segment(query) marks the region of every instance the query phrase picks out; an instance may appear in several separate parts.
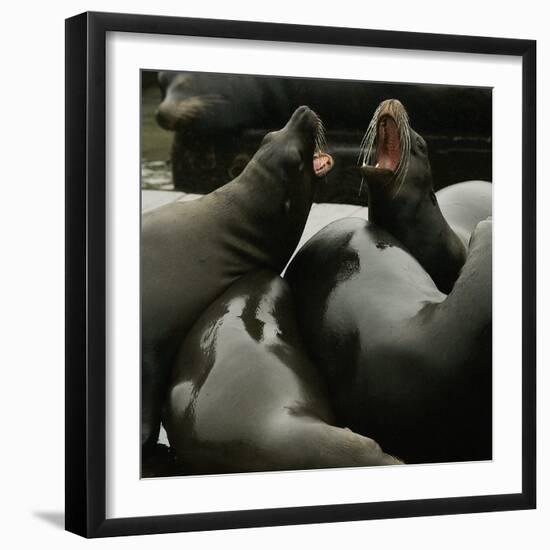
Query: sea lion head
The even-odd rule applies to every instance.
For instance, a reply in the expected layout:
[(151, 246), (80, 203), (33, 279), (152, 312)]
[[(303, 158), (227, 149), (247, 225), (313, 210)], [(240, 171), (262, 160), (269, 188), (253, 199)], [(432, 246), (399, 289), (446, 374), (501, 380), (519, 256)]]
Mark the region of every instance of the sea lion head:
[(373, 116), (362, 142), (359, 162), (361, 171), (369, 193), (369, 211), (376, 215), (378, 209), (390, 209), (395, 213), (403, 205), (412, 213), (418, 204), (427, 201), (434, 203), (433, 182), (426, 141), (411, 127), (406, 109), (398, 99), (388, 99), (380, 103)]
[(296, 109), (285, 126), (280, 130), (269, 132), (263, 139), (257, 152), (252, 159), (252, 164), (268, 166), (270, 171), (276, 171), (283, 181), (301, 180), (304, 178), (321, 177), (327, 174), (333, 168), (333, 158), (325, 152), (326, 146), (325, 131), (321, 118), (307, 106), (301, 106)]
[(158, 82), (161, 93), (161, 101), (155, 114), (157, 122), (163, 129), (173, 131), (191, 131), (204, 117), (205, 113), (210, 113), (210, 118), (216, 119), (217, 111), (226, 107), (227, 102), (222, 89), (217, 89), (218, 93), (211, 93), (201, 89), (201, 82), (199, 78), (190, 74), (173, 71), (159, 71), (158, 76)]
[(278, 260), (284, 266), (299, 240), (309, 213), (318, 181), (333, 167), (332, 157), (325, 152), (325, 134), (322, 122), (319, 116), (307, 106), (301, 106), (294, 112), (285, 126), (280, 130), (269, 132), (263, 139), (259, 148), (241, 173), (234, 181), (246, 191), (247, 202), (253, 205), (257, 217), (261, 217), (263, 226), (272, 226), (270, 231), (277, 240), (281, 249)]
[(369, 220), (386, 230), (399, 240), (420, 263), (432, 278), (440, 290), (446, 293), (450, 292), (466, 259), (466, 250), (459, 238), (449, 226), (440, 209), (433, 187), (433, 183), (426, 141), (410, 126), (408, 114), (399, 100), (391, 99), (382, 102), (376, 110), (363, 140), (360, 161), (362, 174), (368, 189)]

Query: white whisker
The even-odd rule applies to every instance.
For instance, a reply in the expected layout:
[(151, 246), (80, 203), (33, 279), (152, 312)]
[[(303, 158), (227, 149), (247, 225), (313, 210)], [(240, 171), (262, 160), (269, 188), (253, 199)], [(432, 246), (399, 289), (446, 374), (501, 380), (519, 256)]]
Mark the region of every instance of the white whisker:
[[(358, 161), (358, 165), (362, 166), (369, 165), (373, 165), (375, 160), (377, 147), (378, 124), (382, 115), (386, 114), (390, 114), (394, 120), (398, 129), (400, 146), (400, 157), (392, 179), (397, 185), (397, 189), (392, 198), (395, 198), (399, 193), (407, 175), (410, 161), (411, 145), (411, 129), (408, 114), (402, 105), (398, 102), (391, 100), (384, 100), (376, 109), (360, 144), (360, 149)], [(363, 182), (362, 178), (359, 194), (361, 193)]]

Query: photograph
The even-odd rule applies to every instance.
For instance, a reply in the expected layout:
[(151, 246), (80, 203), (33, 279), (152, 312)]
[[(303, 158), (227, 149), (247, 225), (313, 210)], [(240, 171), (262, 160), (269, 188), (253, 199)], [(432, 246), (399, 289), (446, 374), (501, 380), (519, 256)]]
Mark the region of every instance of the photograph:
[(66, 221), (67, 302), (66, 419), (66, 530), (88, 537), (231, 529), (534, 509), (536, 505), (535, 369), (536, 291), (535, 279), (536, 45), (534, 40), (281, 23), (95, 12), (78, 15), (66, 21)]
[(493, 457), (493, 281), (499, 277), (492, 267), (493, 95), (492, 87), (185, 71), (181, 70), (140, 70), (140, 160), (141, 218), (140, 248), (141, 368), (141, 478), (372, 467), (414, 468), (421, 464), (491, 461)]
[(291, 0), (251, 1), (147, 2), (143, 0), (23, 2), (8, 4), (3, 31), (2, 127), (4, 138), (2, 215), (3, 361), (7, 371), (2, 398), (6, 450), (2, 454), (3, 548), (112, 549), (334, 550), (364, 545), (390, 550), (472, 550), (489, 545), (497, 550), (538, 550), (549, 537), (550, 484), (544, 482), (544, 465), (550, 461), (550, 404), (543, 392), (550, 384), (549, 294), (550, 240), (550, 166), (545, 157), (550, 144), (550, 35), (541, 4), (531, 0), (504, 9), (471, 0), (447, 8), (434, 0), (396, 0), (387, 6), (343, 0), (329, 6)]

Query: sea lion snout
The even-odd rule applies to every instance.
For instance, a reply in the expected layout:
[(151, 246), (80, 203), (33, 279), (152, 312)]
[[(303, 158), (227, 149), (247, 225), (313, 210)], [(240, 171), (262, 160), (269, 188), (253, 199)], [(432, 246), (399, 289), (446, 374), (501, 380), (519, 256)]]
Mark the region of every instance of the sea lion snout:
[(375, 186), (379, 188), (390, 185), (394, 177), (394, 172), (390, 169), (376, 167), (369, 165), (357, 166), (357, 169), (364, 178), (372, 190)]
[(370, 122), (361, 146), (362, 152), (360, 156), (360, 170), (365, 178), (370, 191), (383, 193), (388, 201), (392, 201), (399, 193), (411, 193), (416, 196), (416, 200), (422, 201), (429, 197), (429, 193), (432, 188), (432, 179), (426, 141), (411, 127), (408, 114), (402, 103), (396, 99), (388, 99), (381, 102), (375, 112)]
[(313, 144), (312, 154), (313, 158), (312, 167), (314, 175), (318, 177), (326, 175), (334, 166), (334, 160), (326, 151), (327, 146), (326, 142), (324, 126), (321, 119), (318, 114), (306, 105), (302, 105), (296, 109), (283, 130), (290, 133), (295, 133), (299, 136), (301, 141), (305, 141), (307, 145)]
[(164, 101), (157, 109), (155, 113), (155, 118), (157, 122), (160, 127), (166, 130), (175, 130), (175, 121), (173, 116), (171, 116), (171, 111), (167, 107), (166, 103)]
[(382, 101), (377, 108), (377, 120), (379, 125), (389, 118), (397, 124), (408, 122), (408, 114), (403, 104), (397, 99), (391, 98)]
[[(156, 121), (163, 129), (171, 131), (185, 131), (196, 130), (200, 127), (202, 132), (207, 128), (215, 127), (220, 114), (220, 109), (224, 109), (227, 103), (223, 90), (218, 93), (213, 93), (207, 88), (202, 87), (192, 79), (191, 75), (177, 73), (161, 72), (158, 77), (158, 81), (161, 93), (161, 101), (155, 114)], [(208, 122), (210, 118), (216, 123)]]
[[(284, 129), (290, 132), (296, 132), (309, 137), (310, 135), (315, 140), (321, 137), (324, 141), (324, 127), (321, 119), (317, 113), (307, 106), (303, 105), (295, 110)], [(319, 146), (322, 143), (315, 143)]]
[(223, 103), (223, 99), (217, 96), (211, 95), (204, 95), (202, 96), (193, 96), (185, 98), (175, 98), (168, 96), (162, 101), (157, 110), (156, 115), (157, 122), (162, 128), (172, 131), (190, 129), (196, 122), (200, 115), (209, 109), (211, 110), (221, 103)]

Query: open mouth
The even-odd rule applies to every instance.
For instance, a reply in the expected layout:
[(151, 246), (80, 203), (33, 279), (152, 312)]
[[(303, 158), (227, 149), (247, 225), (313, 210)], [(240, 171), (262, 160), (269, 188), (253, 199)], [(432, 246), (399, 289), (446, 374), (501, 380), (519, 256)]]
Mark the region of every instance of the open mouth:
[(334, 161), (331, 155), (327, 153), (317, 150), (313, 156), (313, 169), (314, 173), (317, 177), (321, 177), (325, 175), (332, 169), (334, 165)]
[(389, 115), (383, 115), (379, 121), (377, 131), (377, 145), (375, 161), (375, 168), (388, 170), (395, 172), (399, 163), (401, 154), (400, 146), (399, 133), (397, 125), (394, 119)]
[(315, 138), (314, 136), (315, 148), (313, 158), (313, 171), (316, 176), (319, 177), (325, 176), (334, 166), (334, 161), (331, 155), (325, 152), (327, 146), (324, 126), (320, 117), (313, 110), (312, 112), (315, 118)]
[(383, 100), (377, 108), (371, 120), (361, 143), (361, 150), (358, 162), (361, 172), (368, 182), (377, 185), (382, 183), (385, 188), (395, 190), (394, 197), (398, 194), (407, 176), (410, 161), (411, 149), (411, 130), (407, 112), (399, 100), (393, 99)]

